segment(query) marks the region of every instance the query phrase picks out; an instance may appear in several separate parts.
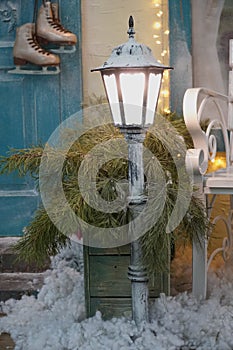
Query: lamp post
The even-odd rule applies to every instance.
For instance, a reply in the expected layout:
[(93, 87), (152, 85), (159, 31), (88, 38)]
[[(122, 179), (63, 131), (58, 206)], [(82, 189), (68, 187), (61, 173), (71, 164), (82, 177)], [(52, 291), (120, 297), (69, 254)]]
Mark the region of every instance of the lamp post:
[[(153, 124), (157, 104), (164, 70), (172, 68), (161, 64), (153, 57), (150, 47), (135, 42), (134, 20), (130, 15), (128, 32), (129, 38), (127, 42), (113, 49), (112, 53), (108, 60), (102, 66), (92, 70), (101, 72), (102, 77), (115, 126), (119, 127), (121, 131), (124, 135), (128, 145), (129, 175), (129, 203), (133, 218), (137, 216), (146, 200), (145, 193), (143, 157), (143, 143), (147, 128)], [(143, 321), (149, 321), (148, 312), (148, 278), (146, 270), (143, 266), (142, 261), (142, 252), (140, 241), (137, 239), (131, 243), (131, 256), (130, 265), (128, 269), (128, 277), (131, 281), (132, 291), (132, 316), (138, 326)], [(130, 237), (134, 237), (134, 219), (129, 224), (129, 233)]]

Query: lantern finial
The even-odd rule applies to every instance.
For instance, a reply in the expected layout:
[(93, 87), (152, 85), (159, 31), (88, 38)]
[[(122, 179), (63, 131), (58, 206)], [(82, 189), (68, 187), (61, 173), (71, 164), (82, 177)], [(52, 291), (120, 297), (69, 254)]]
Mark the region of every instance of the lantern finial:
[(129, 19), (129, 28), (127, 32), (129, 36), (129, 38), (134, 38), (135, 31), (134, 28), (134, 20), (132, 16), (130, 16)]

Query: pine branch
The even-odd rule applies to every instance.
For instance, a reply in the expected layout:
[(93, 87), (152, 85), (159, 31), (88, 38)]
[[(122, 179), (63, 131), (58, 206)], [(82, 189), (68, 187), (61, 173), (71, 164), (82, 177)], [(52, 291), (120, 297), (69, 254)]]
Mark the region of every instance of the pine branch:
[(20, 177), (25, 176), (28, 172), (32, 176), (37, 175), (43, 151), (43, 148), (39, 146), (35, 146), (28, 149), (13, 149), (15, 148), (10, 149), (7, 156), (0, 156), (0, 175), (4, 174), (8, 174), (12, 172), (17, 171)]
[[(117, 227), (130, 221), (130, 214), (128, 210), (117, 213), (104, 213), (94, 209), (85, 202), (80, 191), (78, 181), (78, 174), (79, 168), (86, 156), (92, 148), (101, 143), (103, 155), (111, 152), (107, 141), (117, 138), (123, 138), (118, 129), (111, 125), (106, 125), (90, 130), (84, 134), (69, 148), (68, 152), (62, 149), (55, 149), (46, 147), (46, 153), (41, 146), (18, 150), (11, 149), (7, 157), (0, 157), (0, 174), (17, 171), (20, 177), (27, 174), (38, 179), (42, 154), (44, 162), (48, 161), (48, 166), (52, 168), (55, 176), (60, 166), (57, 161), (61, 155), (64, 159), (63, 170), (63, 187), (68, 204), (58, 204), (55, 195), (51, 194), (53, 223), (44, 208), (37, 209), (33, 220), (26, 229), (26, 234), (20, 239), (15, 248), (25, 260), (34, 260), (41, 264), (48, 256), (55, 255), (69, 240), (69, 234), (73, 233), (68, 221), (63, 219), (69, 211), (69, 206), (76, 215), (85, 221), (98, 227)], [(144, 263), (151, 274), (156, 270), (164, 271), (167, 267), (170, 251), (171, 239), (191, 240), (194, 236), (197, 240), (201, 232), (205, 232), (208, 225), (204, 209), (200, 202), (193, 195), (187, 212), (178, 228), (172, 234), (166, 234), (166, 226), (176, 202), (179, 183), (177, 164), (179, 164), (180, 170), (186, 166), (175, 156), (185, 159), (184, 139), (189, 148), (192, 142), (183, 120), (174, 116), (170, 116), (170, 124), (166, 123), (163, 119), (159, 120), (160, 128), (153, 127), (146, 137), (145, 145), (159, 162), (166, 179), (170, 186), (168, 186), (164, 210), (158, 221), (141, 239), (144, 255)], [(128, 163), (123, 154), (121, 158), (117, 158), (107, 162), (100, 168), (96, 178), (97, 193), (106, 201), (114, 200), (117, 195), (117, 183), (128, 178)], [(93, 170), (96, 164), (93, 160), (89, 163), (87, 162), (83, 170), (84, 178)], [(67, 129), (62, 132), (64, 140), (73, 137), (74, 130)], [(156, 163), (148, 161), (146, 171), (157, 172)], [(62, 234), (55, 225), (54, 222), (58, 223), (62, 229), (67, 235)], [(121, 146), (115, 146), (119, 148), (113, 151), (117, 154), (121, 154)]]
[(55, 255), (66, 245), (69, 240), (68, 237), (60, 233), (48, 216), (47, 212), (42, 208), (38, 209), (34, 218), (32, 222), (28, 226), (25, 230), (25, 235), (14, 245), (14, 249), (17, 254), (26, 261), (31, 262), (35, 262), (38, 266), (42, 266), (44, 262), (51, 256)]

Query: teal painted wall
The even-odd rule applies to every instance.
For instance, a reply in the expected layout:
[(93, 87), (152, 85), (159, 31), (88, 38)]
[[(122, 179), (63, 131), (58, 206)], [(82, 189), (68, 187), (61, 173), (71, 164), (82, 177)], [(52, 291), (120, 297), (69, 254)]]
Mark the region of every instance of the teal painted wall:
[(190, 0), (169, 0), (169, 19), (170, 37), (169, 36), (170, 43), (170, 63), (174, 68), (170, 75), (171, 110), (180, 114), (182, 113), (182, 106), (183, 96), (186, 89), (192, 87), (192, 71), (191, 48), (192, 44), (191, 39), (191, 4)]
[[(32, 21), (33, 17), (34, 2), (19, 0), (1, 0), (0, 5), (0, 120), (0, 154), (5, 155), (9, 148), (20, 148), (29, 147), (40, 142), (44, 143), (61, 121), (80, 110), (82, 101), (81, 45), (81, 0), (64, 0), (59, 2), (61, 21), (64, 26), (76, 34), (78, 38), (76, 53), (60, 55), (61, 61), (61, 71), (60, 75), (48, 76), (13, 75), (8, 73), (9, 69), (13, 68), (13, 62), (12, 51), (16, 33), (16, 27)], [(39, 199), (33, 181), (29, 178), (19, 178), (15, 175), (0, 176), (0, 236), (21, 236), (23, 227), (29, 223), (38, 205)]]

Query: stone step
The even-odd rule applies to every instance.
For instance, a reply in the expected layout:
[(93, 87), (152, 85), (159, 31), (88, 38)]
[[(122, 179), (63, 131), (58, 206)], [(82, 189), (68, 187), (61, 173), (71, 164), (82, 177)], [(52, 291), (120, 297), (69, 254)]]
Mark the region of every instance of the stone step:
[(13, 251), (12, 246), (20, 239), (17, 237), (0, 237), (0, 301), (5, 301), (11, 298), (20, 299), (24, 294), (31, 295), (37, 295), (38, 291), (43, 284), (44, 276), (44, 272), (49, 268), (50, 262), (48, 261), (45, 262), (42, 268), (40, 268), (34, 263), (29, 263), (20, 259), (17, 254)]
[(0, 300), (5, 301), (11, 298), (20, 299), (24, 295), (36, 295), (39, 289), (42, 287), (44, 279), (45, 274), (41, 272), (42, 273), (22, 273), (18, 272), (16, 273), (0, 273)]
[(12, 246), (20, 239), (17, 237), (1, 237), (0, 240), (0, 273), (21, 272), (41, 272), (47, 269), (48, 269), (50, 262), (46, 261), (43, 266), (39, 268), (36, 263), (30, 263), (30, 264), (22, 259), (19, 259), (19, 258), (15, 252), (13, 251)]
[(20, 258), (15, 254), (7, 254), (1, 255), (0, 253), (0, 273), (20, 272), (24, 272), (33, 273), (42, 272), (47, 269), (48, 269), (49, 265), (48, 263), (44, 264), (42, 267), (38, 267), (36, 263), (33, 262), (29, 263)]

